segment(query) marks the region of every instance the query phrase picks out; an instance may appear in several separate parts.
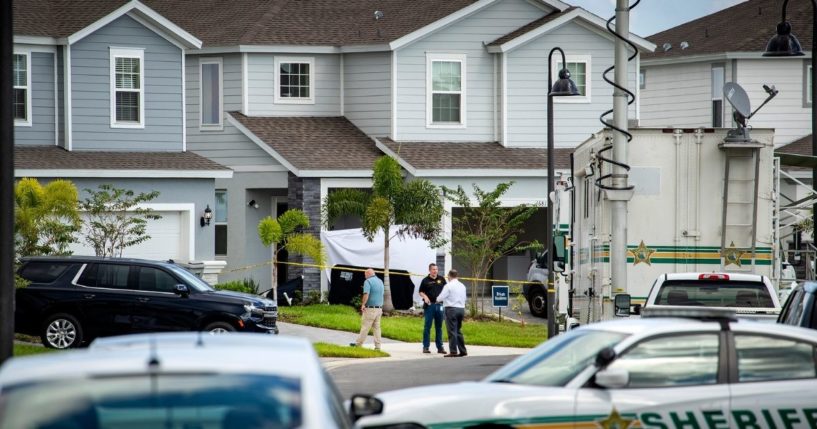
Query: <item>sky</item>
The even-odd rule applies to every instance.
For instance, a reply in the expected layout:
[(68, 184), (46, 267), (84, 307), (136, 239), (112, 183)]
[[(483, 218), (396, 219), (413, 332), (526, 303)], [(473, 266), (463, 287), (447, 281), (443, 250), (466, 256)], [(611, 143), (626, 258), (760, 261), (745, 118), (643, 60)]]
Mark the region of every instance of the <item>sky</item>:
[[(640, 36), (645, 37), (695, 19), (740, 3), (745, 0), (643, 0), (631, 11), (630, 22), (630, 30)], [(568, 4), (581, 7), (607, 20), (614, 15), (616, 0), (564, 0)], [(636, 0), (630, 0), (631, 4)]]

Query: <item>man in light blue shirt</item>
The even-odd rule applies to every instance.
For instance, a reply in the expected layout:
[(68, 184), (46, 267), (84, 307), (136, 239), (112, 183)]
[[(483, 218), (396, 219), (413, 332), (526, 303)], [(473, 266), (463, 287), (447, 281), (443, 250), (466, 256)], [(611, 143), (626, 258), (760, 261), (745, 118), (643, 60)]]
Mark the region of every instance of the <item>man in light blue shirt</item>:
[(382, 315), (383, 297), (385, 288), (383, 283), (375, 274), (373, 268), (368, 268), (365, 272), (366, 279), (363, 286), (363, 292), (360, 309), (362, 316), (361, 329), (356, 342), (350, 344), (350, 346), (359, 347), (364, 343), (372, 326), (374, 329), (374, 334), (375, 350), (380, 350), (381, 346), (381, 328), (380, 323)]

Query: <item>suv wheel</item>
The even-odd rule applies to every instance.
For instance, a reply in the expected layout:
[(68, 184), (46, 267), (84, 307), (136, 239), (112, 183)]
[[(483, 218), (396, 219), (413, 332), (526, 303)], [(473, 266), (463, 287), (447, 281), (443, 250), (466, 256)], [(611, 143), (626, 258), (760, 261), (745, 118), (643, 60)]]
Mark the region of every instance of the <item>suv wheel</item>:
[(528, 296), (529, 309), (533, 316), (544, 318), (547, 317), (547, 298), (540, 284), (533, 284)]
[(41, 334), (41, 341), (47, 348), (64, 349), (77, 347), (82, 343), (83, 337), (83, 331), (81, 326), (77, 319), (68, 314), (60, 313), (49, 317), (43, 326)]
[(206, 326), (204, 330), (212, 335), (217, 335), (224, 334), (236, 331), (234, 327), (228, 323), (224, 322), (215, 322)]

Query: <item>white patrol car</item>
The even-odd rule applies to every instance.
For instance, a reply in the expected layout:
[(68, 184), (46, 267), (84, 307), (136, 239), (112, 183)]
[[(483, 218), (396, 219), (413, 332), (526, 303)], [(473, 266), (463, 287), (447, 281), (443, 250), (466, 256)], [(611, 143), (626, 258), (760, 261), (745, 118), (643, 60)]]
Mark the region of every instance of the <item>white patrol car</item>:
[(89, 348), (11, 359), (0, 368), (0, 429), (52, 429), (221, 428), (279, 428), (350, 428), (351, 420), (344, 411), (342, 398), (323, 369), (311, 344), (305, 339), (263, 336), (240, 333), (216, 336), (198, 333), (173, 333), (124, 336), (99, 339)]
[(734, 312), (718, 310), (656, 309), (646, 310), (643, 319), (623, 319), (587, 325), (555, 337), (497, 371), (483, 381), (405, 389), (376, 395), (383, 403), (383, 414), (361, 418), (357, 423), (364, 428), (407, 427), (442, 429), (465, 428), (654, 428), (658, 429), (679, 428), (699, 429), (712, 428), (817, 428), (817, 331), (735, 319)]
[(730, 273), (670, 273), (660, 275), (652, 285), (643, 308), (686, 307), (731, 308), (736, 312), (738, 318), (775, 323), (780, 312), (781, 305), (776, 292), (768, 277), (754, 274)]

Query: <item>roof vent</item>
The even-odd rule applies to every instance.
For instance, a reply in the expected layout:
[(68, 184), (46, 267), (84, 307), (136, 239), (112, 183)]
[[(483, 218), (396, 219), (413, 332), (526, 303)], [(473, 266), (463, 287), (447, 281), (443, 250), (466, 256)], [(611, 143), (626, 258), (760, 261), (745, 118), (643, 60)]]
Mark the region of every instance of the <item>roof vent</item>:
[(379, 20), (383, 18), (384, 17), (384, 13), (382, 11), (378, 10), (377, 9), (374, 13), (374, 18), (375, 20)]
[(664, 43), (662, 46), (663, 50), (666, 52), (672, 49), (672, 47), (671, 43)]
[(686, 41), (682, 41), (680, 44), (680, 48), (683, 50), (687, 49), (689, 47), (689, 43)]

